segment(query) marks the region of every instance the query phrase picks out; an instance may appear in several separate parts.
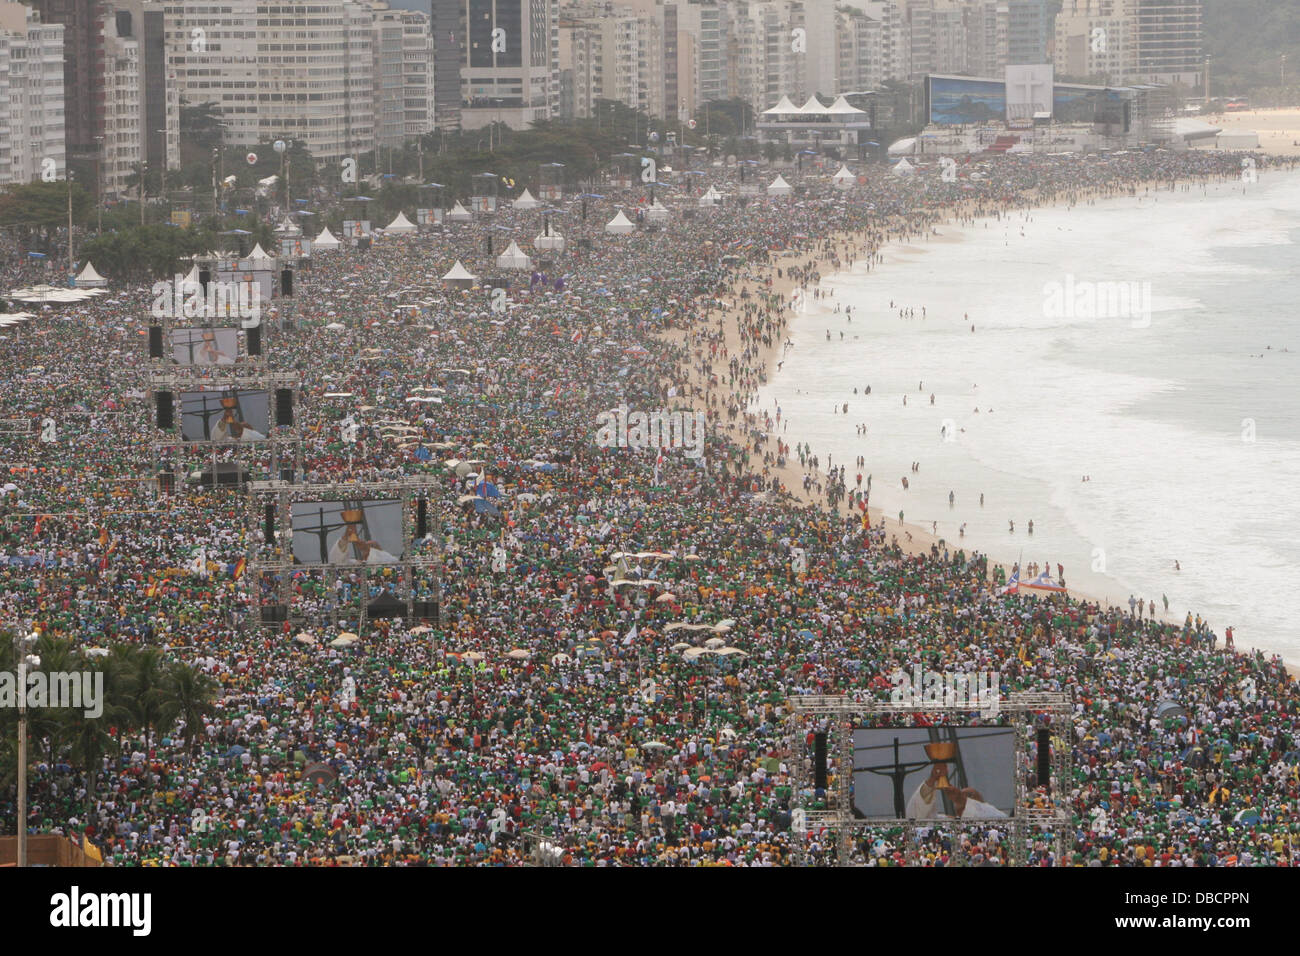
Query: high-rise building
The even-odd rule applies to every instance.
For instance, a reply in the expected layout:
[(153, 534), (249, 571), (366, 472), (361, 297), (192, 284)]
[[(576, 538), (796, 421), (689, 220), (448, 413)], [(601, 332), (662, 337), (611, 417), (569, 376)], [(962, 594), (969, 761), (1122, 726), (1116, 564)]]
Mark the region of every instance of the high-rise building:
[(461, 64), (463, 55), (464, 28), (462, 22), (463, 0), (431, 0), (432, 70), (432, 83), (434, 103), (434, 123), (439, 130), (459, 129), (462, 98)]
[(402, 69), (404, 136), (409, 139), (426, 134), (434, 128), (435, 108), (433, 92), (432, 41), (429, 16), (413, 11), (399, 11), (398, 16), (402, 24)]
[(63, 25), (43, 23), (39, 13), (20, 3), (0, 2), (0, 184), (27, 183), (39, 178), (48, 169), (59, 180), (67, 175), (65, 144), (64, 31)]
[[(228, 143), (248, 145), (284, 138), (298, 141), (318, 159), (331, 162), (372, 150), (375, 144), (374, 34), (376, 11), (369, 3), (356, 0), (167, 0), (166, 35), (181, 98), (191, 107), (212, 102), (222, 115)], [(396, 92), (397, 108), (401, 109), (401, 92)]]
[(1199, 88), (1204, 82), (1203, 0), (1065, 0), (1056, 22), (1056, 71), (1072, 75), (1104, 75), (1110, 83), (1176, 84)]
[(1046, 64), (1049, 60), (1049, 39), (1052, 34), (1052, 22), (1049, 0), (1005, 0), (1008, 11), (1008, 65), (1031, 65)]
[(100, 185), (107, 196), (128, 194), (128, 178), (140, 171), (144, 158), (144, 116), (140, 62), (141, 58), (140, 44), (130, 33), (128, 15), (124, 24), (111, 11), (104, 19), (102, 41), (102, 62), (103, 73), (100, 83), (103, 95), (98, 107), (97, 119), (102, 136)]
[(965, 72), (975, 76), (992, 77), (1003, 75), (1009, 56), (1009, 8), (1005, 0), (981, 0), (964, 8), (967, 35)]
[(1132, 0), (1065, 0), (1056, 20), (1054, 64), (1056, 75), (1079, 79), (1098, 79), (1109, 84), (1123, 84), (1136, 74), (1138, 45), (1137, 20), (1132, 14)]
[(371, 6), (375, 11), (372, 39), (372, 66), (375, 146), (399, 147), (405, 139), (405, 94), (403, 70), (404, 52), (404, 27), (396, 12), (386, 8), (387, 3), (378, 3)]
[(164, 0), (166, 40), (180, 98), (185, 106), (196, 107), (210, 103), (222, 115), (225, 142), (238, 145), (253, 145), (258, 142), (259, 128), (258, 0), (221, 0), (217, 2), (197, 2), (193, 0)]
[(532, 122), (552, 118), (558, 111), (559, 89), (559, 33), (556, 0), (463, 0), (462, 91), (461, 126), (467, 129), (479, 129), (499, 121), (513, 128), (525, 128)]
[(1203, 18), (1204, 0), (1137, 0), (1135, 14), (1137, 22), (1137, 61), (1134, 73), (1130, 78), (1133, 82), (1161, 84), (1180, 84), (1190, 87), (1203, 86), (1205, 64)]
[(179, 91), (174, 71), (169, 61), (165, 35), (165, 15), (163, 5), (153, 0), (110, 0), (110, 14), (113, 18), (113, 32), (120, 38), (131, 38), (138, 46), (138, 71), (140, 87), (140, 150), (150, 170), (175, 169), (180, 166)]
[(62, 24), (64, 52), (64, 90), (76, 93), (68, 96), (66, 104), (66, 140), (69, 152), (76, 157), (93, 160), (96, 155), (96, 137), (103, 134), (97, 116), (103, 102), (103, 23), (108, 7), (106, 0), (30, 0), (29, 4), (40, 16), (40, 22), (47, 25)]

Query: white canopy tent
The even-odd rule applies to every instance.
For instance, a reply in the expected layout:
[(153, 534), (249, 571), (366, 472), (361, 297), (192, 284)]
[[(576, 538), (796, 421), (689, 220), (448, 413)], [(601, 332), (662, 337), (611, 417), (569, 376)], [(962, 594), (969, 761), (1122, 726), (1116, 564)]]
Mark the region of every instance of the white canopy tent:
[(563, 252), (566, 242), (563, 236), (553, 230), (549, 235), (544, 234), (537, 236), (534, 240), (534, 247), (539, 251), (550, 251)]
[(763, 112), (763, 115), (768, 116), (788, 115), (800, 113), (800, 109), (791, 101), (787, 95), (783, 95), (777, 104), (773, 107)]
[(825, 111), (829, 115), (845, 115), (864, 114), (865, 111), (855, 107), (848, 103), (844, 95), (840, 95), (830, 107)]
[(835, 187), (841, 189), (847, 189), (856, 183), (856, 177), (848, 170), (847, 166), (842, 165), (840, 169), (832, 178)]
[(792, 187), (786, 182), (782, 176), (778, 174), (777, 178), (767, 187), (767, 192), (769, 196), (788, 196), (793, 192)]
[(815, 95), (811, 95), (805, 104), (799, 108), (798, 113), (802, 115), (823, 116), (828, 114), (828, 109), (819, 101)]
[[(335, 250), (339, 248), (341, 244), (337, 238), (333, 236), (327, 226), (314, 241), (313, 246), (313, 250)], [(197, 271), (195, 275), (197, 279)]]
[(902, 176), (911, 175), (915, 172), (915, 167), (904, 157), (893, 167), (892, 171), (894, 175)]
[(647, 209), (646, 214), (647, 219), (654, 221), (662, 221), (668, 219), (670, 214), (668, 209), (656, 198), (651, 206)]
[(76, 277), (75, 282), (76, 287), (81, 288), (95, 288), (108, 286), (107, 280), (97, 273), (92, 263), (88, 261), (87, 262), (81, 273)]
[(535, 209), (543, 205), (540, 201), (533, 197), (526, 187), (524, 192), (512, 202), (513, 208), (520, 209)]
[(626, 217), (621, 209), (620, 209), (614, 218), (605, 225), (605, 233), (616, 234), (626, 234), (635, 231), (635, 225)]
[(531, 267), (531, 258), (519, 248), (516, 242), (512, 241), (506, 251), (496, 258), (496, 263), (499, 268), (514, 269), (527, 269)]
[(458, 259), (450, 271), (441, 278), (444, 282), (466, 286), (471, 284), (478, 278), (467, 270)]
[(251, 261), (261, 261), (270, 260), (271, 258), (262, 248), (259, 243), (257, 243), (247, 258)]
[(395, 219), (384, 229), (385, 233), (392, 234), (408, 234), (417, 232), (417, 227), (407, 219), (400, 210)]
[(303, 235), (303, 229), (295, 223), (287, 216), (284, 221), (275, 229), (275, 233), (286, 238), (294, 238)]
[(451, 211), (447, 213), (445, 218), (449, 221), (456, 222), (469, 222), (472, 218), (471, 213), (458, 201)]

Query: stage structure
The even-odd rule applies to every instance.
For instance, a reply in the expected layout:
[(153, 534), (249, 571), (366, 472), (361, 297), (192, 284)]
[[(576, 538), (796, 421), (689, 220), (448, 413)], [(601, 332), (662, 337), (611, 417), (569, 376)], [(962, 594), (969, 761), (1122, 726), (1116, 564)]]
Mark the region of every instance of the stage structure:
[[(399, 616), (408, 621), (425, 620), (435, 623), (442, 619), (440, 578), (443, 546), (441, 525), (435, 530), (431, 502), (437, 500), (438, 484), (435, 478), (414, 476), (389, 481), (295, 484), (280, 480), (250, 482), (248, 489), (248, 541), (257, 543), (250, 550), (245, 574), (255, 626), (312, 627), (326, 622), (311, 619), (294, 596), (294, 576), (320, 574), (329, 595), (329, 624), (338, 627), (340, 580), (356, 580), (359, 591), (358, 634), (371, 616)], [(372, 595), (372, 581), (382, 587), (378, 599)]]
[[(1032, 841), (1051, 840), (1057, 865), (1064, 865), (1072, 828), (1068, 800), (1072, 779), (1073, 703), (1068, 693), (1018, 692), (996, 700), (997, 724), (987, 718), (993, 702), (944, 704), (855, 699), (845, 696), (800, 696), (789, 698), (788, 742), (791, 771), (797, 777), (807, 761), (807, 737), (810, 725), (824, 725), (826, 765), (835, 764), (834, 784), (826, 789), (824, 799), (817, 799), (817, 789), (806, 780), (791, 788), (792, 841), (796, 865), (812, 865), (809, 845), (819, 833), (835, 838), (836, 866), (852, 865), (856, 840), (875, 832), (902, 833), (907, 865), (917, 865), (920, 833), (950, 832), (955, 856), (959, 856), (960, 834), (997, 828), (1008, 837), (1008, 866), (1027, 863)], [(940, 733), (951, 730), (972, 734), (1004, 727), (1014, 730), (1014, 811), (1005, 818), (912, 818), (905, 815), (864, 817), (854, 814), (854, 778), (860, 773), (884, 773), (881, 768), (855, 768), (855, 732), (914, 729), (898, 720), (917, 717), (980, 718), (976, 723), (929, 722), (926, 728)], [(916, 773), (922, 764), (953, 763), (960, 768), (959, 758), (930, 744), (924, 751), (927, 759), (897, 766), (896, 771)], [(1045, 740), (1050, 745), (1050, 762), (1039, 766), (1049, 774), (1045, 789), (1029, 781), (1036, 747)], [(955, 857), (957, 865), (969, 862)]]
[[(149, 374), (150, 397), (157, 431), (153, 441), (154, 467), (162, 491), (169, 492), (181, 484), (191, 462), (198, 460), (211, 468), (210, 486), (242, 484), (251, 473), (248, 464), (260, 464), (268, 475), (287, 481), (297, 480), (303, 470), (303, 437), (295, 415), (302, 380), (298, 372), (271, 372), (262, 364), (234, 365), (165, 365), (170, 359), (162, 359)], [(222, 339), (200, 341), (195, 347), (190, 329), (171, 329), (170, 334), (183, 333), (164, 347), (172, 355), (186, 356), (194, 348), (219, 348)]]

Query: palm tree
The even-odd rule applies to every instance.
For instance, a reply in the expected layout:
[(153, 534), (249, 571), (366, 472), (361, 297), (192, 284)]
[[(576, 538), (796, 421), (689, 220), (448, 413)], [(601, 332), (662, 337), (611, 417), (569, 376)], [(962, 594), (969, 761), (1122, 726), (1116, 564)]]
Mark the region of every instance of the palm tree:
[(162, 654), (160, 649), (153, 647), (135, 648), (129, 656), (129, 663), (125, 678), (125, 687), (130, 694), (127, 706), (136, 727), (144, 731), (145, 750), (151, 745), (153, 732), (160, 724), (165, 697), (164, 688), (165, 674), (162, 664)]
[(204, 717), (213, 710), (218, 688), (216, 681), (196, 668), (177, 661), (168, 668), (163, 685), (163, 701), (160, 710), (159, 730), (169, 728), (178, 720), (182, 721), (185, 742), (188, 750), (194, 752), (197, 738), (204, 725)]
[(133, 645), (117, 644), (112, 647), (101, 668), (104, 674), (104, 708), (103, 723), (114, 730), (115, 747), (120, 752), (123, 733), (134, 728), (133, 717), (130, 706), (131, 698), (130, 674), (133, 657), (137, 650)]
[(86, 813), (90, 812), (94, 802), (97, 786), (97, 780), (105, 755), (113, 751), (115, 746), (113, 738), (108, 732), (105, 718), (108, 708), (105, 700), (105, 714), (99, 718), (90, 718), (81, 710), (73, 710), (65, 720), (60, 735), (66, 746), (69, 761), (84, 772), (86, 780)]

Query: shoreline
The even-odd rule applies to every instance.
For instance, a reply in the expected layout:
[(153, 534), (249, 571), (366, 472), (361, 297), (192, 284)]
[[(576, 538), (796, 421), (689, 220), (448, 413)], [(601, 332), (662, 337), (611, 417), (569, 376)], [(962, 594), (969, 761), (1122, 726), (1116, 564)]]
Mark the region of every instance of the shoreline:
[[(762, 303), (762, 295), (775, 295), (784, 306), (778, 317), (778, 334), (748, 361), (747, 368), (761, 372), (760, 384), (769, 384), (779, 371), (789, 333), (790, 306), (797, 289), (810, 296), (870, 258), (873, 269), (884, 265), (887, 254), (914, 255), (928, 251), (925, 245), (962, 241), (937, 230), (1025, 212), (1110, 199), (1142, 199), (1186, 187), (1231, 183), (1229, 179), (1190, 178), (1171, 181), (1152, 180), (1132, 188), (1104, 188), (1044, 197), (1036, 190), (992, 209), (974, 201), (943, 208), (923, 233), (907, 232), (904, 224), (886, 219), (877, 230), (831, 233), (809, 238), (802, 249), (773, 252), (768, 264), (752, 264), (733, 280), (727, 301), (709, 308), (693, 324), (663, 333), (668, 340), (689, 349), (688, 367), (677, 369), (679, 380), (690, 384), (687, 393), (726, 405), (741, 402), (741, 414), (731, 421), (710, 411), (710, 420), (736, 447), (753, 449), (753, 433), (766, 427), (776, 430), (740, 382), (730, 388), (719, 371), (717, 385), (709, 382), (697, 363), (707, 361), (708, 346), (698, 337), (700, 332), (722, 330), (722, 346), (712, 360), (725, 368), (729, 359), (741, 356), (750, 341), (743, 337), (744, 303)], [(867, 507), (873, 533), (883, 528), (887, 540), (912, 557), (929, 557), (934, 546), (953, 554), (958, 550), (986, 557), (990, 571), (1001, 566), (1009, 578), (1014, 561), (996, 558), (994, 552), (934, 534), (916, 524), (887, 517), (880, 507)], [(816, 470), (800, 466), (797, 454), (790, 454), (783, 465), (754, 463), (766, 478), (779, 477), (787, 492), (802, 505), (811, 505), (823, 513), (841, 518), (848, 514), (828, 505), (823, 489), (829, 463), (821, 463)], [(1094, 605), (1102, 612), (1114, 610), (1129, 614), (1127, 607), (1069, 585), (1064, 593), (1068, 601)], [(1280, 651), (1238, 643), (1233, 652), (1282, 658)], [(1144, 617), (1180, 628), (1185, 618), (1163, 613)], [(792, 278), (791, 271), (803, 273), (825, 267), (831, 270), (811, 281)], [(794, 446), (803, 442), (797, 433), (791, 439), (783, 429), (778, 439)], [(1300, 680), (1300, 664), (1283, 661), (1288, 673)], [(805, 491), (804, 476), (816, 475), (816, 483)], [(872, 247), (872, 237), (887, 237)], [(998, 586), (990, 576), (989, 589)], [(1219, 653), (1227, 649), (1219, 642)], [(1028, 576), (1022, 569), (1022, 583)]]

